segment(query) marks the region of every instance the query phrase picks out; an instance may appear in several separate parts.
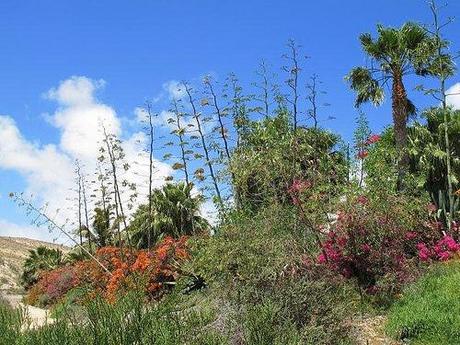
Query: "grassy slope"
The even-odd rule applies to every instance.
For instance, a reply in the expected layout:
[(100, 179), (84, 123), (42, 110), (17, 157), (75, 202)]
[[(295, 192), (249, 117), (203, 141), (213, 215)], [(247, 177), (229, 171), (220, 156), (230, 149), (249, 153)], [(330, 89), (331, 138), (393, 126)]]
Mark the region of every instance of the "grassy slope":
[(403, 296), (390, 310), (387, 330), (393, 336), (411, 340), (411, 344), (435, 345), (460, 344), (460, 262), (456, 261), (438, 265), (416, 283), (407, 289)]

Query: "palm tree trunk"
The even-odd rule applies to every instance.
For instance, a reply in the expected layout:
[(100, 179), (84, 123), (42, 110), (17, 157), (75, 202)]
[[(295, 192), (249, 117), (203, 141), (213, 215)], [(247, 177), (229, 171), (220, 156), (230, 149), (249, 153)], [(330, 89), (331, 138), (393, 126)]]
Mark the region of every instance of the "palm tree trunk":
[(392, 111), (394, 126), (394, 132), (396, 149), (399, 154), (398, 167), (397, 191), (402, 191), (404, 188), (404, 179), (409, 166), (409, 156), (407, 150), (407, 100), (407, 94), (402, 79), (402, 73), (398, 72), (393, 75), (392, 96)]

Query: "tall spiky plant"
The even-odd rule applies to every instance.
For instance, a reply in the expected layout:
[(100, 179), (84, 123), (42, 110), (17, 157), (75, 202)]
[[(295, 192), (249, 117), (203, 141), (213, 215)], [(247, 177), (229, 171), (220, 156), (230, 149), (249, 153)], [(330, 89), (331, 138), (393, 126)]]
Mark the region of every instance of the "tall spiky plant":
[(212, 180), (214, 187), (218, 204), (223, 211), (224, 206), (223, 201), (218, 183), (209, 149), (205, 137), (204, 130), (201, 119), (201, 115), (198, 111), (196, 107), (196, 102), (193, 96), (193, 90), (187, 82), (183, 82), (183, 86), (187, 95), (189, 103), (191, 107), (192, 111), (192, 116), (196, 122), (197, 128), (201, 141), (201, 147), (204, 153), (205, 162), (208, 167), (210, 176)]
[(449, 42), (444, 39), (441, 31), (454, 20), (449, 17), (444, 23), (440, 21), (439, 14), (440, 9), (435, 0), (431, 0), (429, 4), (433, 19), (432, 28), (427, 30), (434, 38), (436, 51), (434, 61), (432, 65), (432, 73), (439, 81), (439, 88), (431, 93), (437, 100), (441, 102), (443, 111), (443, 127), (447, 175), (447, 191), (449, 207), (449, 211), (447, 215), (447, 224), (449, 229), (451, 228), (453, 219), (455, 197), (453, 191), (451, 149), (448, 126), (448, 115), (449, 111), (447, 102), (446, 81), (455, 74), (455, 68), (452, 56), (446, 51), (449, 47)]

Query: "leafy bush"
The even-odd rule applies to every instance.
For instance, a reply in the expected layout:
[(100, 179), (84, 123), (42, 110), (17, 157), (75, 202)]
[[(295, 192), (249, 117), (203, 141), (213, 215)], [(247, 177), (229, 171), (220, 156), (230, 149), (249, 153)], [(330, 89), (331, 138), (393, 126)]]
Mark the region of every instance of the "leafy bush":
[(122, 249), (115, 247), (105, 247), (98, 249), (95, 255), (99, 262), (109, 270), (109, 274), (93, 260), (76, 261), (76, 263), (43, 273), (39, 281), (30, 290), (26, 299), (30, 304), (51, 305), (61, 300), (70, 290), (77, 288), (84, 288), (89, 292), (82, 300), (94, 298), (98, 293), (111, 301), (115, 300), (119, 294), (125, 293), (130, 290), (141, 290), (151, 298), (160, 298), (165, 291), (170, 289), (175, 280), (179, 277), (180, 272), (179, 263), (189, 257), (186, 246), (187, 238), (183, 237), (177, 240), (167, 236), (151, 251)]
[(21, 277), (21, 282), (24, 287), (28, 288), (37, 282), (42, 271), (49, 271), (54, 269), (63, 264), (63, 255), (61, 250), (57, 249), (51, 249), (44, 246), (39, 246), (38, 248), (29, 251), (29, 255), (24, 263), (22, 276)]
[(241, 200), (245, 207), (255, 210), (274, 201), (282, 203), (290, 202), (287, 191), (293, 180), (300, 177), (306, 180), (314, 181), (318, 191), (322, 188), (324, 193), (326, 189), (330, 192), (337, 193), (337, 186), (346, 182), (347, 169), (345, 156), (336, 149), (339, 142), (339, 137), (325, 130), (312, 128), (299, 128), (293, 132), (285, 114), (281, 113), (272, 119), (267, 119), (259, 123), (255, 123), (245, 137), (244, 144), (236, 149), (231, 162), (231, 168), (233, 176), (233, 182)]
[(417, 243), (424, 241), (436, 241), (442, 237), (441, 229), (434, 226), (423, 204), (419, 202), (415, 202), (405, 197), (388, 195), (381, 197), (361, 195), (357, 196), (349, 196), (348, 201), (340, 207), (337, 221), (326, 231), (327, 237), (317, 261), (346, 278), (351, 278), (355, 280), (359, 288), (365, 290), (371, 294), (376, 294), (380, 297), (390, 297), (400, 291), (404, 284), (414, 278), (417, 274)]
[(198, 345), (220, 345), (228, 343), (226, 338), (205, 327), (214, 320), (214, 310), (179, 310), (175, 305), (174, 300), (156, 305), (147, 304), (144, 296), (130, 293), (113, 303), (109, 303), (103, 299), (97, 298), (87, 304), (83, 310), (84, 318), (76, 319), (71, 311), (62, 311), (54, 323), (35, 329), (31, 328), (26, 316), (22, 311), (5, 307), (0, 303), (0, 345), (57, 345), (66, 344), (70, 345), (87, 344), (112, 345), (128, 344), (151, 345), (177, 344)]
[(186, 264), (187, 269), (204, 278), (210, 290), (226, 301), (236, 313), (236, 326), (229, 325), (232, 335), (242, 333), (240, 341), (245, 344), (340, 344), (346, 342), (348, 331), (345, 320), (353, 315), (357, 294), (342, 279), (332, 276), (329, 272), (308, 266), (306, 262), (311, 262), (315, 251), (312, 236), (297, 220), (295, 207), (273, 205), (255, 215), (236, 214), (222, 228), (217, 236), (199, 239), (191, 242), (191, 260)]
[(460, 284), (460, 264), (454, 261), (436, 265), (429, 273), (413, 285), (407, 288), (400, 300), (390, 309), (387, 330), (393, 337), (408, 340), (413, 344), (435, 345), (440, 344), (460, 344)]

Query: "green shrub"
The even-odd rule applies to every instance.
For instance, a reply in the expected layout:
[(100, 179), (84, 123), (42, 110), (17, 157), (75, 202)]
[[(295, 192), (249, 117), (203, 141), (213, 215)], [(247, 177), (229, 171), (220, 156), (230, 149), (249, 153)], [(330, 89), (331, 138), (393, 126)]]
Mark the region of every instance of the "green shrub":
[(202, 308), (198, 310), (189, 309), (183, 310), (178, 309), (178, 305), (173, 298), (160, 304), (146, 304), (143, 296), (133, 295), (131, 294), (119, 299), (116, 303), (111, 304), (100, 298), (89, 303), (83, 310), (84, 318), (76, 318), (75, 311), (71, 309), (67, 310), (63, 307), (57, 315), (56, 322), (36, 329), (31, 328), (27, 318), (22, 310), (13, 310), (5, 305), (0, 303), (0, 345), (77, 345), (86, 344), (109, 345), (128, 345), (132, 344), (141, 345), (166, 345), (171, 344), (204, 345), (221, 345), (226, 343), (225, 337), (217, 333), (211, 328), (206, 329), (207, 325), (215, 319), (213, 310)]
[(431, 344), (435, 345), (460, 344), (460, 262), (451, 262), (437, 265), (425, 276), (407, 290), (402, 297), (390, 310), (387, 330), (394, 338), (408, 339), (414, 344)]
[(204, 278), (209, 288), (234, 310), (234, 325), (228, 325), (232, 337), (241, 333), (243, 344), (346, 344), (348, 331), (345, 321), (354, 313), (357, 295), (351, 287), (340, 278), (332, 277), (327, 270), (318, 271), (313, 267), (309, 267), (307, 263), (313, 261), (317, 254), (311, 234), (296, 221), (295, 209), (287, 206), (273, 205), (255, 215), (236, 215), (224, 225), (217, 236), (194, 241), (191, 259), (186, 269)]

